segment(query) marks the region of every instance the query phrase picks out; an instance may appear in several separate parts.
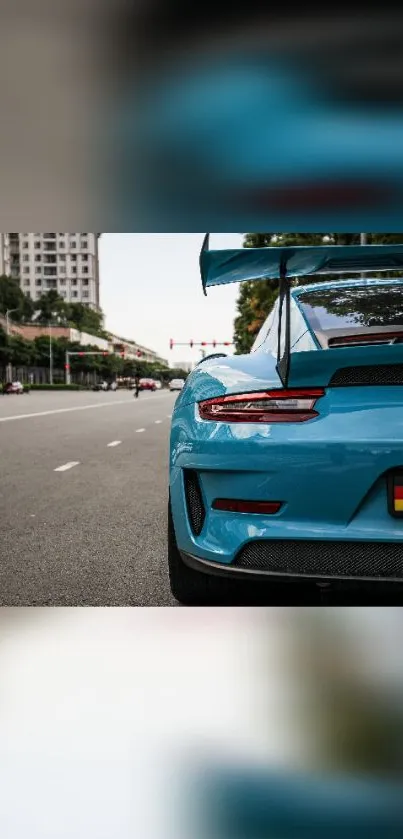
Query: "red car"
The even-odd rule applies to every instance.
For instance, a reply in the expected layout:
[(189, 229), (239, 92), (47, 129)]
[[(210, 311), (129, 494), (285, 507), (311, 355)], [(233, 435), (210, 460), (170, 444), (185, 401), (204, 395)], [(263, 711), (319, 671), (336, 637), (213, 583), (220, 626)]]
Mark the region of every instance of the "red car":
[(156, 389), (156, 384), (154, 380), (149, 378), (142, 378), (139, 383), (140, 387), (140, 390), (149, 390), (154, 392)]

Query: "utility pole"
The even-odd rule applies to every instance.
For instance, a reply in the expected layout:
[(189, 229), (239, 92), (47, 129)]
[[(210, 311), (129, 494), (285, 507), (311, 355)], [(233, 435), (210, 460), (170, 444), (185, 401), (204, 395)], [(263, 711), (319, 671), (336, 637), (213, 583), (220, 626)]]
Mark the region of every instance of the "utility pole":
[[(13, 308), (6, 311), (6, 333), (8, 338), (10, 334), (9, 315), (14, 312), (17, 311), (17, 308)], [(11, 381), (12, 377), (12, 366), (10, 362), (8, 362), (6, 368), (6, 380), (7, 382)]]
[(49, 324), (49, 382), (51, 386), (53, 383), (53, 360), (52, 337), (52, 327), (50, 321)]

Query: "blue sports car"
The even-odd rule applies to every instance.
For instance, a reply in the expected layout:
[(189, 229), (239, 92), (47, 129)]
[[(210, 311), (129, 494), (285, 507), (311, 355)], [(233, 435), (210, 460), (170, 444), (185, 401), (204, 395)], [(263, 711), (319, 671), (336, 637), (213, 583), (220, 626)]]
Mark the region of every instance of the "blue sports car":
[[(210, 251), (206, 236), (200, 259), (203, 287), (246, 280), (279, 279), (279, 295), (249, 354), (230, 357), (216, 355), (200, 362), (187, 381), (176, 403), (171, 428), (169, 515), (169, 569), (172, 594), (182, 603), (199, 605), (220, 602), (226, 589), (239, 585), (239, 580), (276, 583), (303, 581), (321, 585), (355, 583), (399, 586), (403, 581), (403, 278), (364, 279), (365, 272), (383, 272), (403, 268), (403, 245), (295, 247)], [(316, 274), (358, 274), (362, 277), (294, 285), (293, 278)]]

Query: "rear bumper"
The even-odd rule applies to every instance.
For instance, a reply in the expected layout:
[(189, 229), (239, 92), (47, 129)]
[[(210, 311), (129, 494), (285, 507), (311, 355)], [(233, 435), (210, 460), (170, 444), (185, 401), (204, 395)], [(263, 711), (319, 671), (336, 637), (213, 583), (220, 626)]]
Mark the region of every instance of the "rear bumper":
[(294, 540), (262, 540), (249, 542), (239, 551), (231, 564), (208, 560), (197, 556), (193, 553), (181, 551), (182, 560), (191, 568), (206, 574), (253, 580), (267, 580), (272, 577), (278, 581), (308, 580), (320, 584), (339, 583), (400, 584), (403, 592), (403, 543), (330, 541)]

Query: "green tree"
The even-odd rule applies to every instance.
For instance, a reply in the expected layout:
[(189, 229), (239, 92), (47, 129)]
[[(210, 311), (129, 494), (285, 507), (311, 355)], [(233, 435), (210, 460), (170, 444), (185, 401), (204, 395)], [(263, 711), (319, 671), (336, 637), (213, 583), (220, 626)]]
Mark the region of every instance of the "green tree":
[(81, 332), (86, 332), (92, 335), (105, 337), (105, 332), (103, 328), (103, 323), (104, 317), (102, 311), (92, 309), (88, 306), (82, 303), (71, 303), (66, 308), (68, 323)]
[[(259, 282), (246, 282), (241, 285), (237, 305), (237, 313), (234, 324), (234, 342), (237, 353), (248, 353), (260, 328), (273, 306), (278, 294), (278, 280), (269, 280)], [(326, 243), (338, 245), (355, 245), (360, 243), (360, 233), (246, 233), (243, 247), (293, 246), (308, 245), (321, 245)], [(403, 234), (367, 233), (367, 244), (398, 244), (403, 243)], [(296, 281), (305, 285), (317, 281), (317, 277), (313, 275), (302, 278)], [(321, 281), (328, 279), (337, 279), (343, 275), (321, 275)]]
[(56, 290), (52, 289), (40, 296), (35, 306), (37, 313), (36, 321), (39, 323), (47, 323), (56, 321), (63, 324), (67, 323), (67, 316), (66, 305), (63, 299)]
[(19, 281), (3, 274), (0, 278), (0, 313), (5, 314), (7, 310), (13, 310), (11, 317), (15, 322), (29, 321), (32, 317), (34, 309), (34, 305), (30, 298), (24, 294), (19, 285)]

